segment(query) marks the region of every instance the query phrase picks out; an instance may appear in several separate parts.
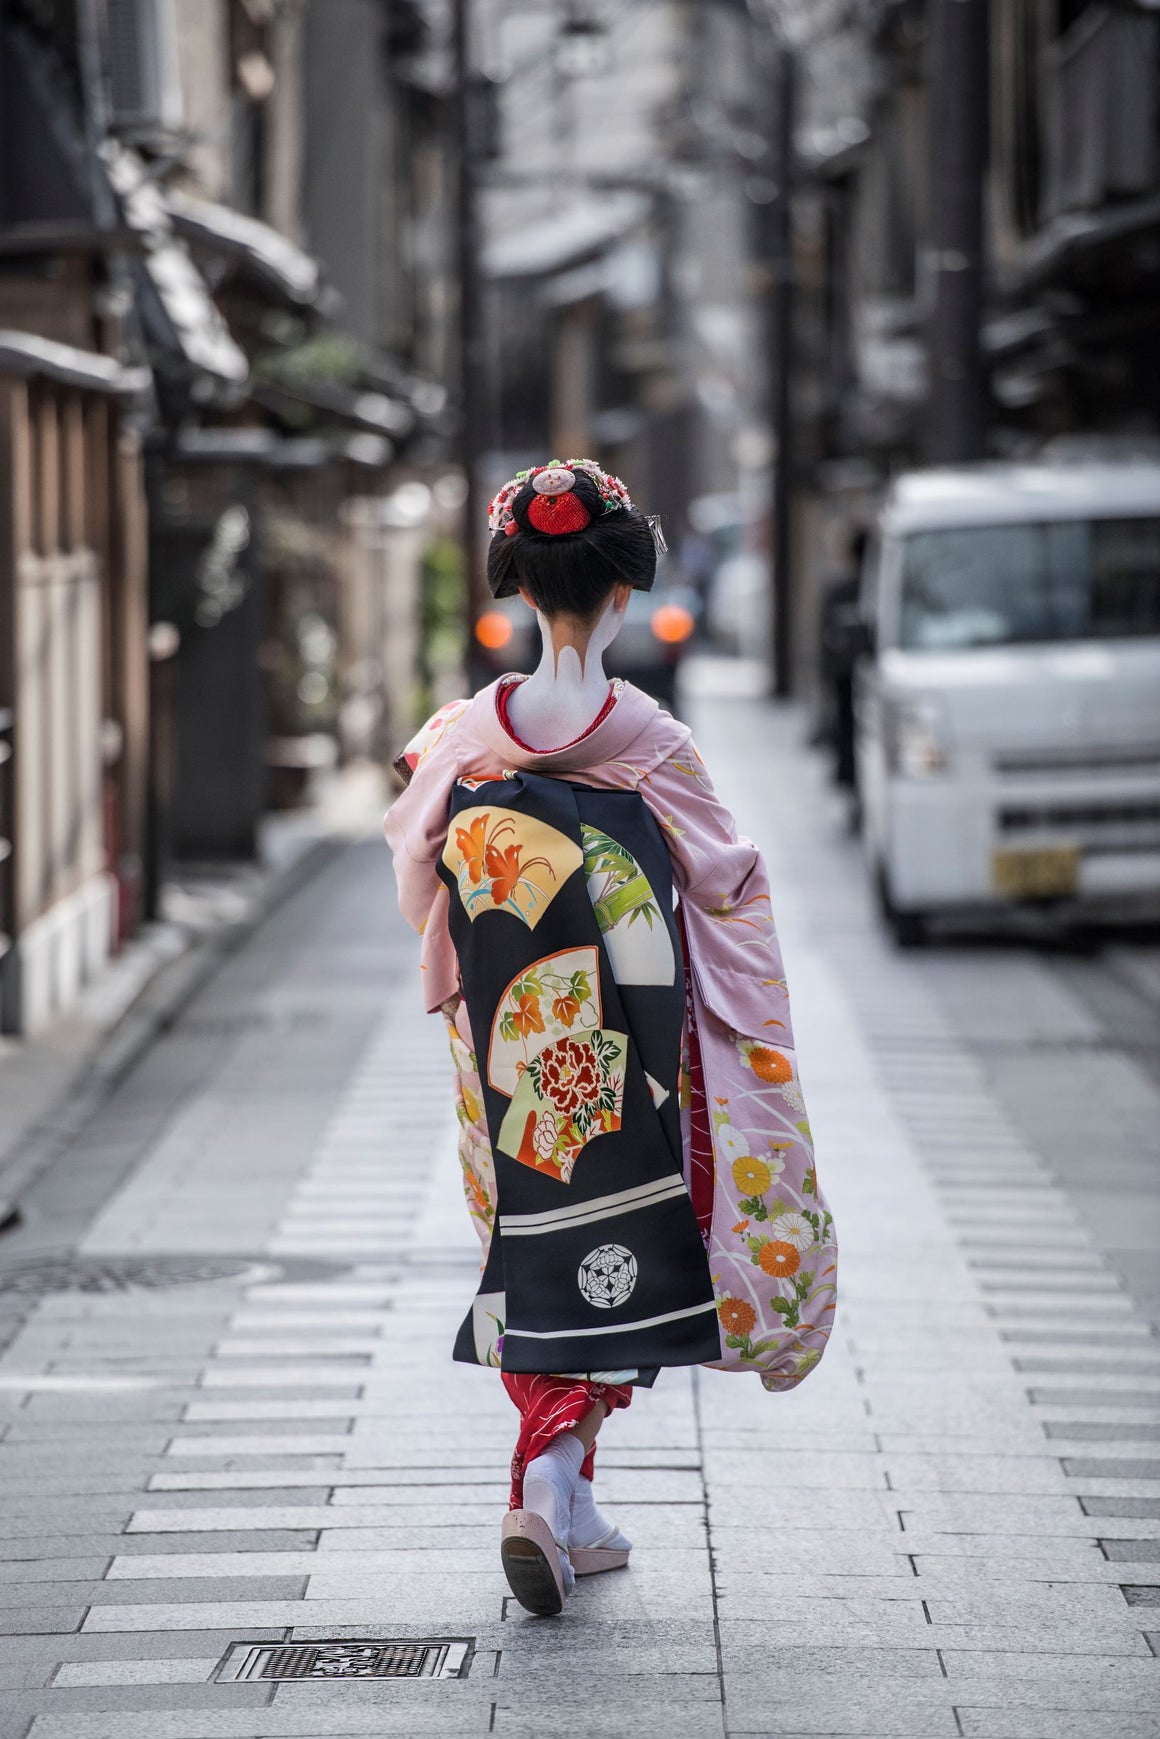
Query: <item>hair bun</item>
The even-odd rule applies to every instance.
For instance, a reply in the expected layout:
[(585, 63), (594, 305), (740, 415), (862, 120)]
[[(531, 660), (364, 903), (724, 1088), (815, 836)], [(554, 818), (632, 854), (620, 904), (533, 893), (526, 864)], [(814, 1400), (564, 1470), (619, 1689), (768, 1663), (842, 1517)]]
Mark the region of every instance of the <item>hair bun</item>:
[(489, 523), (493, 534), (488, 556), (488, 585), (495, 598), (509, 597), (524, 584), (545, 612), (565, 611), (588, 616), (619, 579), (637, 590), (649, 590), (655, 576), (658, 546), (650, 523), (634, 508), (625, 485), (589, 460), (555, 460), (521, 473), (500, 490), (489, 505)]

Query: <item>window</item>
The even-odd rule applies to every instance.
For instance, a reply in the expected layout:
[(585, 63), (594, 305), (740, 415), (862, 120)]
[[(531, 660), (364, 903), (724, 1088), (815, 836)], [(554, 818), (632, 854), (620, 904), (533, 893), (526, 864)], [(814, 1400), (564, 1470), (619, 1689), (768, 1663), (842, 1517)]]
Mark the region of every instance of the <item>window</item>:
[(904, 539), (899, 644), (906, 649), (935, 651), (994, 645), (1160, 636), (1160, 517), (963, 527), (912, 534)]

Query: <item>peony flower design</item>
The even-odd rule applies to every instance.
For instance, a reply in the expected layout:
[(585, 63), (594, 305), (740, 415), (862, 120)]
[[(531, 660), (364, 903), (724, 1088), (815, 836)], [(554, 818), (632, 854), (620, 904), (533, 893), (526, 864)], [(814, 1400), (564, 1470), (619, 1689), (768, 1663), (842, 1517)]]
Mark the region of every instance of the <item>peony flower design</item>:
[(583, 1105), (595, 1099), (599, 1091), (600, 1079), (597, 1062), (591, 1047), (572, 1039), (564, 1039), (549, 1047), (540, 1056), (540, 1092), (562, 1115), (571, 1116)]
[(551, 1112), (545, 1112), (538, 1118), (533, 1135), (533, 1146), (540, 1159), (549, 1160), (555, 1150), (559, 1129), (558, 1119)]
[(814, 1240), (814, 1229), (801, 1213), (794, 1212), (786, 1212), (772, 1221), (771, 1228), (774, 1238), (792, 1246), (799, 1251), (806, 1250)]

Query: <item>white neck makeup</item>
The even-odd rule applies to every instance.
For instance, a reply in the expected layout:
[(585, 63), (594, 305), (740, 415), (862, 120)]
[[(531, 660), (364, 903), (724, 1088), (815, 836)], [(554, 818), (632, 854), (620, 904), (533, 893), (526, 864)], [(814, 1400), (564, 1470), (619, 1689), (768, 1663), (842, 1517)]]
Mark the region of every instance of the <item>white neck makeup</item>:
[(532, 748), (546, 752), (574, 741), (592, 724), (608, 696), (609, 680), (603, 668), (603, 655), (623, 624), (629, 593), (626, 587), (620, 600), (615, 592), (591, 630), (579, 629), (569, 619), (557, 618), (554, 624), (537, 611), (544, 651), (535, 672), (511, 691), (508, 706), (510, 722), (522, 740)]

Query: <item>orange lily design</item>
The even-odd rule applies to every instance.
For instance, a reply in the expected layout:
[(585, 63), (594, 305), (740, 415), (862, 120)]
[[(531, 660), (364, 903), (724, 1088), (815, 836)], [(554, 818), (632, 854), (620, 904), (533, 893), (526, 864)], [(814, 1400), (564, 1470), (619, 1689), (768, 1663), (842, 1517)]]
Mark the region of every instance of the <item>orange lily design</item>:
[(496, 905), (504, 905), (527, 870), (542, 864), (551, 869), (550, 859), (541, 856), (528, 860), (527, 864), (521, 866), (523, 848), (517, 843), (508, 846), (502, 851), (491, 842), (485, 852), (485, 865), (487, 873), (492, 879), (491, 897)]
[(472, 885), (480, 885), (483, 876), (487, 829), (490, 816), (485, 813), (475, 818), (467, 829), (461, 827), (456, 829), (456, 845), (468, 868), (469, 879)]

